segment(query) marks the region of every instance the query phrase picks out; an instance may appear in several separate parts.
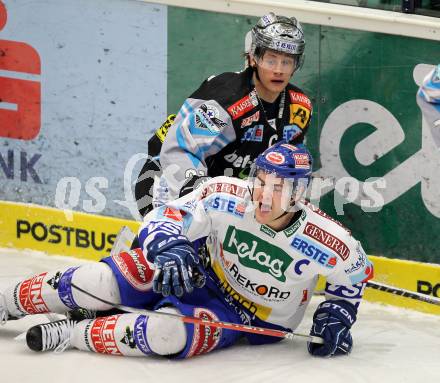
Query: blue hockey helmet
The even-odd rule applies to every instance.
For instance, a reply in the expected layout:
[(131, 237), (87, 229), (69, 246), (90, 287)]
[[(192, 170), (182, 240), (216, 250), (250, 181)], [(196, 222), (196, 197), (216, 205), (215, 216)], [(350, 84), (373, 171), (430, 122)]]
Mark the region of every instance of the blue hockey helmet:
[[(294, 206), (296, 201), (301, 198), (310, 183), (312, 171), (312, 156), (304, 145), (294, 145), (290, 144), (285, 141), (280, 141), (266, 150), (258, 156), (252, 167), (249, 178), (252, 189), (252, 196), (256, 189), (263, 190), (264, 205), (266, 205), (266, 209), (271, 209), (273, 193), (276, 192), (280, 199), (283, 210), (288, 211)], [(281, 183), (276, 179), (282, 179)], [(265, 175), (261, 177), (263, 171)]]
[(255, 171), (262, 170), (267, 173), (273, 174), (280, 178), (286, 179), (297, 184), (298, 182), (302, 183), (304, 187), (307, 187), (310, 181), (312, 172), (312, 164), (313, 160), (311, 155), (307, 149), (303, 144), (294, 145), (290, 144), (285, 141), (281, 141), (267, 149), (257, 157), (255, 164)]

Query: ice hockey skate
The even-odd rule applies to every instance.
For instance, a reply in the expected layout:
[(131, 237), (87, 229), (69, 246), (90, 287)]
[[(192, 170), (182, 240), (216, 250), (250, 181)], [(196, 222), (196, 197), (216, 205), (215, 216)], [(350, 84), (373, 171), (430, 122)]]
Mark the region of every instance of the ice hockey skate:
[(9, 316), (6, 304), (6, 301), (4, 296), (3, 293), (0, 292), (0, 325), (4, 325), (7, 321)]
[(39, 352), (54, 350), (54, 352), (58, 353), (62, 352), (71, 347), (71, 339), (73, 332), (73, 328), (76, 322), (76, 321), (67, 319), (34, 326), (29, 329), (26, 334), (26, 342), (29, 348), (34, 351)]

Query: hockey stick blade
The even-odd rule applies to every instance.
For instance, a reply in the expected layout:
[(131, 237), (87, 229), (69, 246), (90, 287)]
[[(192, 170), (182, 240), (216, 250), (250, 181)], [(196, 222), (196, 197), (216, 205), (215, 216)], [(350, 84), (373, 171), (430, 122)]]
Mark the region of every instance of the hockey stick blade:
[(115, 239), (112, 247), (109, 256), (113, 256), (120, 253), (124, 251), (128, 252), (135, 237), (135, 235), (132, 231), (128, 226), (122, 226)]
[(440, 306), (440, 298), (434, 297), (424, 294), (418, 293), (400, 288), (388, 285), (373, 281), (367, 281), (367, 287), (379, 290), (385, 292), (420, 301), (427, 303), (436, 305)]
[(110, 302), (99, 297), (83, 289), (71, 282), (71, 286), (77, 290), (99, 301), (112, 306), (115, 308), (128, 313), (132, 313), (143, 314), (150, 317), (156, 316), (157, 317), (164, 316), (169, 317), (173, 317), (185, 323), (190, 323), (200, 325), (226, 329), (263, 335), (285, 338), (291, 340), (295, 337), (298, 337), (313, 343), (323, 344), (323, 340), (322, 338), (302, 333), (290, 332), (279, 330), (239, 324), (228, 322), (224, 322), (175, 314), (134, 308)]

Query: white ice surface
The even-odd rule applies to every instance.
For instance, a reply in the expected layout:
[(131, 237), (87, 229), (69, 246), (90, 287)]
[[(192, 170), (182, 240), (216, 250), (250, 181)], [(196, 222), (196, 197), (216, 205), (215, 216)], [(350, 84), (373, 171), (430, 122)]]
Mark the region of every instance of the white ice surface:
[[(68, 350), (61, 354), (32, 352), (23, 344), (13, 339), (32, 325), (48, 320), (42, 315), (31, 316), (11, 322), (0, 328), (0, 383), (22, 382), (39, 383), (117, 382), (122, 383), (135, 382), (154, 383), (171, 382), (175, 383), (192, 382), (196, 383), (263, 382), (350, 383), (366, 382), (403, 383), (440, 383), (440, 317), (397, 308), (364, 302), (361, 306), (357, 322), (352, 330), (355, 345), (350, 356), (325, 359), (311, 357), (307, 352), (305, 342), (299, 339), (266, 346), (250, 346), (244, 343), (206, 355), (183, 361), (173, 361), (155, 357), (129, 358), (96, 354), (75, 350)], [(67, 267), (82, 262), (74, 258), (47, 256), (31, 252), (0, 249), (0, 290), (15, 279), (39, 272)], [(298, 331), (308, 332), (311, 322), (311, 315), (322, 297), (314, 297), (306, 315)]]

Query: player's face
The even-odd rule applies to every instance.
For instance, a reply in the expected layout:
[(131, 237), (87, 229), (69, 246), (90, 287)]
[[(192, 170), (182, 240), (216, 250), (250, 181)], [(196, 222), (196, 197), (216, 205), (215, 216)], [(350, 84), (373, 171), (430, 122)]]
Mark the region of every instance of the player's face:
[[(253, 187), (253, 199), (255, 206), (255, 217), (258, 223), (267, 225), (274, 229), (282, 229), (290, 220), (293, 213), (289, 212), (292, 190), (290, 184), (284, 182), (284, 179), (275, 176), (261, 171), (259, 171), (256, 176)], [(289, 214), (284, 214), (287, 210)]]
[(254, 62), (258, 68), (259, 79), (256, 80), (260, 89), (258, 89), (260, 97), (269, 102), (273, 102), (284, 89), (287, 85), (294, 71), (295, 65), (295, 59), (290, 55), (269, 50), (267, 50), (262, 57), (254, 60)]

